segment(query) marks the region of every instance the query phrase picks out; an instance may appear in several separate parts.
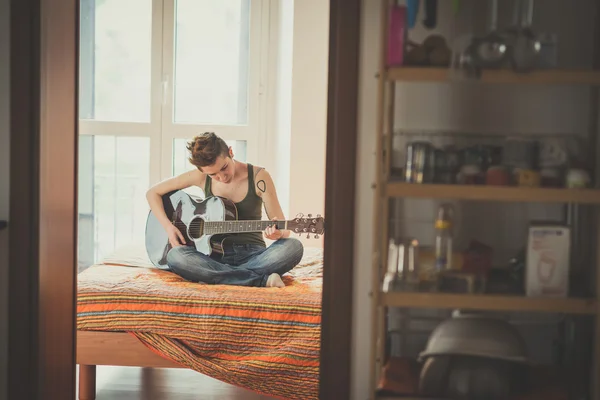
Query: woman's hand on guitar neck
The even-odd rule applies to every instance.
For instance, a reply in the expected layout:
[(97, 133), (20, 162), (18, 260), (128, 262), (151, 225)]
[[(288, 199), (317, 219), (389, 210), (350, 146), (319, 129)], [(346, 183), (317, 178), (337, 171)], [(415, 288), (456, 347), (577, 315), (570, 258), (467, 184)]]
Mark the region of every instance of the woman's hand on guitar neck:
[(169, 240), (170, 243), (173, 248), (176, 247), (184, 245), (186, 242), (184, 237), (182, 233), (178, 228), (171, 224), (171, 225), (168, 226), (167, 231), (168, 236)]
[[(267, 227), (264, 232), (266, 238), (272, 240), (277, 240), (282, 238), (285, 236), (283, 231), (278, 229), (275, 224)], [(273, 220), (278, 220), (278, 218), (274, 218)]]

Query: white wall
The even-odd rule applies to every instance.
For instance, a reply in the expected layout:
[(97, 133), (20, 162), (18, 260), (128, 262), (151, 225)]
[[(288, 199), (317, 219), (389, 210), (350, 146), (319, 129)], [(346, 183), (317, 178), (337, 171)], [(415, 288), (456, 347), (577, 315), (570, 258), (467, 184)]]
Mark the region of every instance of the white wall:
[(290, 173), (291, 167), (290, 162), (292, 95), (292, 73), (293, 51), (294, 19), (294, 2), (290, 1), (272, 2), (272, 16), (271, 25), (275, 33), (271, 35), (270, 49), (275, 49), (271, 54), (271, 59), (269, 65), (274, 67), (270, 70), (272, 101), (268, 104), (273, 113), (271, 121), (274, 126), (269, 132), (271, 154), (273, 154), (273, 164), (275, 168), (272, 172), (278, 192), (280, 201), (284, 214), (289, 218), (290, 196)]
[[(9, 183), (9, 69), (9, 0), (0, 0), (0, 219), (4, 220), (8, 219)], [(6, 399), (7, 373), (7, 326), (8, 322), (7, 307), (7, 299), (8, 259), (7, 255), (8, 249), (8, 236), (6, 231), (0, 231), (0, 400)]]
[[(273, 87), (270, 91), (272, 97), (269, 102), (273, 114), (267, 146), (274, 159), (271, 163), (283, 209), (289, 219), (300, 213), (324, 214), (325, 188), (325, 157), (326, 133), (329, 18), (329, 5), (327, 1), (317, 0), (281, 0), (276, 2), (273, 11), (277, 20), (273, 23), (275, 40), (271, 42), (276, 50), (270, 56), (276, 59), (277, 67), (270, 82)], [(312, 239), (304, 243), (319, 246), (323, 243)]]
[[(456, 85), (412, 83), (396, 85), (396, 128), (427, 129), (451, 129), (480, 132), (566, 133), (583, 135), (587, 133), (589, 89), (581, 87), (542, 87), (460, 86)], [(378, 67), (380, 37), (380, 8), (382, 1), (364, 0), (362, 4), (359, 103), (358, 171), (356, 193), (356, 208), (353, 325), (352, 384), (352, 399), (365, 400), (369, 395), (371, 336), (370, 325), (371, 313), (369, 292), (371, 288), (373, 191), (371, 187), (375, 172), (375, 157), (377, 82), (375, 77)], [(592, 58), (592, 37), (584, 31), (590, 28), (594, 14), (591, 1), (582, 1), (576, 8), (557, 0), (536, 3), (533, 26), (546, 31), (556, 29), (559, 34), (559, 61), (561, 66), (578, 67), (589, 66)], [(479, 7), (476, 13), (465, 11), (453, 20), (450, 9), (452, 1), (439, 1), (439, 17), (447, 19), (439, 25), (442, 33), (450, 36), (461, 32), (459, 26), (478, 26), (486, 19), (475, 17), (485, 12), (486, 1), (464, 0), (460, 2), (466, 8)], [(414, 232), (430, 232), (435, 202), (421, 200), (410, 203), (412, 218), (406, 218)], [(501, 25), (510, 18), (511, 1), (501, 0)], [(428, 33), (419, 28), (411, 38), (420, 41)], [(523, 215), (523, 210), (516, 210), (515, 215)], [(424, 18), (420, 14), (418, 22)]]
[(290, 218), (299, 213), (323, 214), (325, 198), (325, 154), (326, 138), (328, 57), (329, 17), (329, 2), (321, 0), (296, 0), (294, 4), (294, 19), (291, 114), (290, 197)]

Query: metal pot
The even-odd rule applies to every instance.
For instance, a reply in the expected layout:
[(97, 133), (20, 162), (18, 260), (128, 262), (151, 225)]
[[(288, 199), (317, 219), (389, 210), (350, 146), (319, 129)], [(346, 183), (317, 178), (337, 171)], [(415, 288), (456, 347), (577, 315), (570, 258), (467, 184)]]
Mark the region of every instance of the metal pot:
[(484, 357), (520, 363), (527, 363), (527, 354), (525, 342), (515, 327), (508, 322), (497, 318), (475, 315), (462, 315), (444, 321), (437, 326), (430, 336), (425, 350), (420, 355), (421, 359), (438, 355), (456, 355)]

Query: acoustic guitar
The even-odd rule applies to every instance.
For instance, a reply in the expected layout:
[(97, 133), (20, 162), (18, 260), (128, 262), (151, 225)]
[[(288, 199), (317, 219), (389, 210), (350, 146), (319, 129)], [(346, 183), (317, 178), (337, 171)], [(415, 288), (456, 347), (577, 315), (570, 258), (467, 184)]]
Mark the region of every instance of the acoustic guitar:
[[(186, 240), (185, 245), (193, 246), (200, 252), (217, 260), (221, 258), (230, 244), (231, 234), (247, 232), (262, 232), (269, 226), (276, 225), (278, 229), (286, 229), (308, 238), (312, 235), (317, 238), (324, 233), (324, 218), (319, 215), (313, 217), (310, 213), (306, 216), (300, 215), (290, 220), (238, 220), (237, 209), (233, 201), (217, 196), (203, 199), (189, 194), (181, 190), (176, 190), (162, 196), (163, 205), (167, 216), (183, 235)], [(145, 247), (150, 260), (155, 266), (165, 268), (167, 264), (166, 260), (167, 254), (171, 247), (167, 233), (151, 210), (147, 217), (145, 233)]]

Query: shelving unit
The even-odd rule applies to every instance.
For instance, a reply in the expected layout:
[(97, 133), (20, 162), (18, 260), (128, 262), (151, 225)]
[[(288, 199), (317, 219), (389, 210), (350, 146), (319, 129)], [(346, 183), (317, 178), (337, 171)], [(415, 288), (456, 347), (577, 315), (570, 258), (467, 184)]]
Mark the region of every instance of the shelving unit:
[[(394, 101), (397, 88), (396, 84), (409, 82), (452, 83), (454, 79), (447, 68), (425, 67), (386, 67), (387, 32), (389, 7), (394, 4), (394, 0), (379, 0), (383, 3), (380, 19), (380, 53), (378, 79), (376, 170), (374, 211), (372, 311), (371, 376), (371, 400), (399, 398), (377, 395), (377, 384), (385, 359), (385, 312), (388, 307), (447, 309), (464, 309), (498, 311), (518, 311), (565, 314), (594, 317), (594, 326), (593, 370), (600, 372), (600, 275), (597, 271), (600, 264), (600, 251), (589, 262), (595, 277), (595, 295), (591, 298), (536, 298), (517, 295), (501, 295), (399, 292), (389, 293), (382, 292), (381, 285), (386, 263), (389, 232), (389, 200), (394, 198), (451, 199), (474, 201), (576, 204), (600, 206), (600, 191), (597, 181), (592, 189), (574, 189), (445, 184), (418, 184), (402, 182), (391, 176), (392, 138), (394, 130)], [(589, 126), (590, 137), (594, 146), (593, 152), (597, 155), (598, 107), (599, 103), (600, 69), (588, 70), (541, 70), (526, 74), (520, 74), (507, 70), (484, 71), (478, 79), (470, 84), (567, 85), (586, 85), (593, 89), (590, 98), (592, 114)], [(595, 374), (591, 380), (591, 399), (600, 400), (600, 380)], [(598, 229), (596, 240), (600, 249), (600, 207), (594, 207), (594, 222)], [(599, 48), (600, 20), (597, 16), (595, 20), (595, 48)], [(597, 50), (594, 59), (595, 68), (600, 67), (600, 55)], [(597, 178), (600, 163), (596, 163), (592, 172)]]

